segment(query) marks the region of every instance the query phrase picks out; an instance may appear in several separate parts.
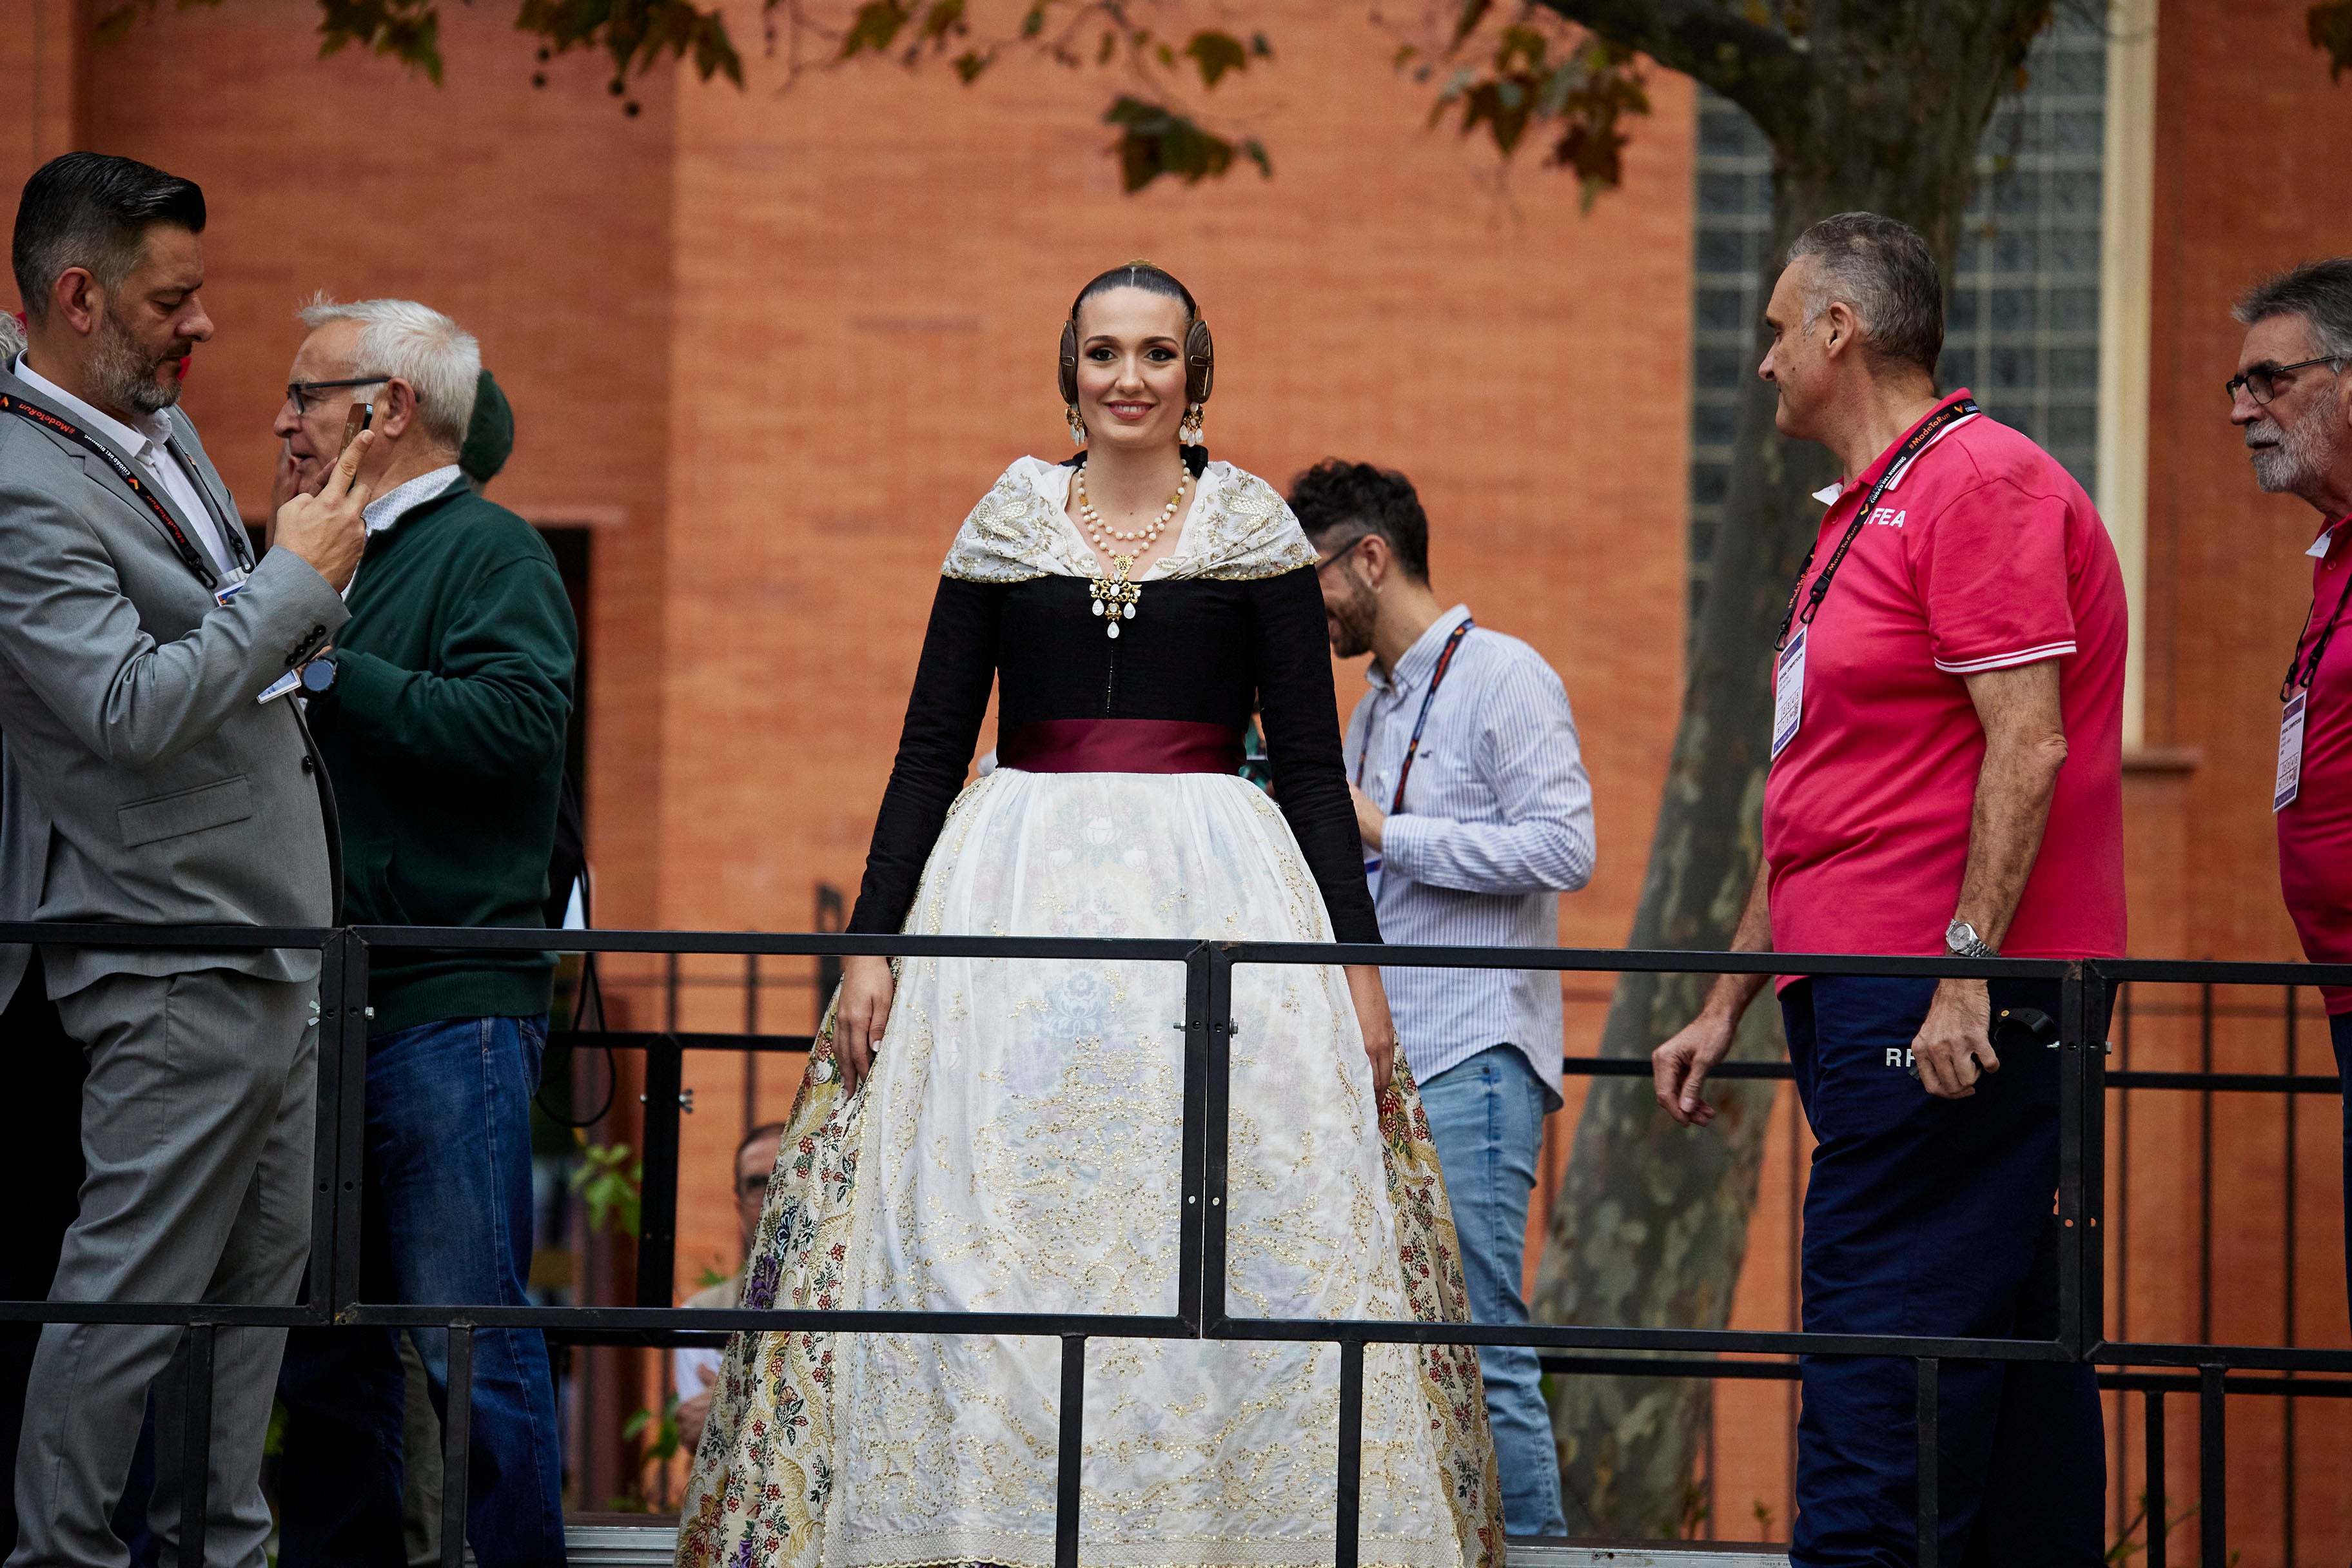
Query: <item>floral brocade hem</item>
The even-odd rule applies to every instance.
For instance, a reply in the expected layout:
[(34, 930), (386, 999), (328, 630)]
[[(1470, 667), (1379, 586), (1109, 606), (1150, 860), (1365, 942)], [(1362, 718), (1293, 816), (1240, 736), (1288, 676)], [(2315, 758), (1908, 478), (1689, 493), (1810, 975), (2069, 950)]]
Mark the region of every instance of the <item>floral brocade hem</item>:
[[(828, 1011), (783, 1137), (742, 1293), (745, 1308), (1164, 1313), (1172, 1310), (1175, 1218), (1160, 1215), (1181, 1142), (1171, 1116), (1181, 1075), (1181, 973), (1171, 965), (908, 959), (875, 1068), (854, 1098), (842, 1095)], [(1047, 1339), (787, 1331), (732, 1339), (683, 1505), (679, 1568), (1045, 1568), (1053, 1563), (1060, 1346)], [(1468, 1296), (1442, 1173), (1417, 1090), (1402, 1061), (1376, 1099), (1339, 972), (1265, 966), (1235, 976), (1227, 1297), (1241, 1315), (1468, 1321)], [(1095, 1568), (1303, 1568), (1330, 1562), (1337, 1483), (1337, 1346), (1101, 1337), (1088, 1342), (1079, 1561)], [(994, 774), (969, 788), (950, 814), (907, 930), (1328, 941), (1328, 923), (1278, 813), (1239, 779)], [(1500, 1490), (1475, 1346), (1374, 1346), (1366, 1350), (1360, 1561), (1400, 1568), (1496, 1568), (1504, 1555)]]

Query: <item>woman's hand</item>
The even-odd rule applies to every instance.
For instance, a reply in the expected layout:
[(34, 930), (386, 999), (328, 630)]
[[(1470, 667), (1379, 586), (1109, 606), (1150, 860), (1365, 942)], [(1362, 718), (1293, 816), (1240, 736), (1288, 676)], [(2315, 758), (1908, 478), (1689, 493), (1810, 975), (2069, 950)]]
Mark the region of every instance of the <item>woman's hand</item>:
[(1390, 1085), (1398, 1040), (1378, 966), (1351, 964), (1344, 969), (1372, 1070), (1376, 1091), (1384, 1094)]
[(874, 1051), (887, 1023), (895, 992), (895, 979), (887, 957), (853, 956), (844, 958), (840, 998), (835, 1016), (835, 1047), (836, 1062), (842, 1074), (845, 1095), (856, 1093), (870, 1070)]

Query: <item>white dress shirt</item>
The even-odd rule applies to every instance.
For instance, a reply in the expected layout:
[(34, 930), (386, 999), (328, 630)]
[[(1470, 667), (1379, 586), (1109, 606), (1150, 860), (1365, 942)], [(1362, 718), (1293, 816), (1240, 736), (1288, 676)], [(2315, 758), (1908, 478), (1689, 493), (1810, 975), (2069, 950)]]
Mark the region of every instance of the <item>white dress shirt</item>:
[[(371, 537), (390, 528), (410, 510), (427, 500), (436, 499), (463, 475), (459, 465), (448, 464), (411, 479), (366, 504), (362, 510), (364, 527)], [(342, 592), (347, 602), (358, 578), (357, 570)]]
[[(1585, 887), (1595, 865), (1591, 795), (1567, 695), (1560, 680), (1535, 650), (1520, 640), (1480, 626), (1465, 635), (1432, 703), (1401, 811), (1386, 816), (1377, 906), (1382, 938), (1390, 943), (1557, 947), (1559, 893)], [(1383, 978), (1406, 1059), (1421, 1083), (1491, 1047), (1508, 1043), (1525, 1054), (1555, 1104), (1563, 1051), (1559, 981), (1556, 972), (1383, 968)], [(1387, 813), (1428, 685), (1446, 640), (1470, 612), (1458, 605), (1437, 619), (1387, 674), (1374, 662), (1366, 671), (1370, 690), (1349, 717), (1343, 752), (1349, 776)]]
[(47, 380), (30, 368), (22, 353), (12, 366), (13, 374), (33, 390), (54, 402), (92, 434), (110, 440), (121, 448), (172, 501), (224, 576), (237, 570), (238, 559), (222, 535), (211, 508), (205, 502), (198, 480), (171, 448), (172, 417), (168, 408), (147, 416), (138, 426), (127, 426)]

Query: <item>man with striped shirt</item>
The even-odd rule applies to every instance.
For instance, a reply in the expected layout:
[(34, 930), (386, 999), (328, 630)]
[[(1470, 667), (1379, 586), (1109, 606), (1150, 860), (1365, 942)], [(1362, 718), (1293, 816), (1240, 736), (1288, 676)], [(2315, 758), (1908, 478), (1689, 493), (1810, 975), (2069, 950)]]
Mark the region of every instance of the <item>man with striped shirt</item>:
[[(1328, 634), (1340, 658), (1370, 653), (1369, 692), (1350, 717), (1344, 748), (1382, 934), (1388, 942), (1556, 947), (1559, 894), (1585, 887), (1594, 865), (1591, 790), (1562, 682), (1528, 644), (1474, 624), (1466, 606), (1444, 607), (1428, 585), (1428, 522), (1412, 484), (1400, 473), (1330, 459), (1294, 480), (1290, 502), (1318, 551)], [(1527, 1215), (1547, 1114), (1560, 1105), (1561, 997), (1554, 972), (1384, 968), (1383, 976), (1405, 1058), (1421, 1089), (1454, 1209), (1475, 1321), (1507, 1325), (1528, 1321), (1522, 1281)], [(1509, 1531), (1512, 1535), (1564, 1534), (1557, 1458), (1535, 1351), (1523, 1347), (1480, 1348)]]

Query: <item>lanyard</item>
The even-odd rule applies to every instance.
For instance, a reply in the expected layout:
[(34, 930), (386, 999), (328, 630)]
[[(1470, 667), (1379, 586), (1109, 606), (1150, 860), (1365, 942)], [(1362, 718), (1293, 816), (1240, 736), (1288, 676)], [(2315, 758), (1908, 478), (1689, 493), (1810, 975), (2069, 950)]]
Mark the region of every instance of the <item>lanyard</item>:
[(1776, 654), (1785, 647), (1793, 624), (1811, 625), (1827, 595), (1834, 575), (1885, 490), (1938, 434), (1962, 418), (1979, 414), (1979, 407), (1971, 398), (1940, 406), (1915, 429), (1888, 461), (1856, 511), (1820, 576), (1814, 581), (1800, 616), (1799, 601), (1819, 542), (1809, 548), (1790, 593), (1789, 604), (1779, 627), (1774, 647)]
[[(2329, 619), (2314, 643), (2306, 663), (2300, 652), (2301, 636), (2299, 631), (2296, 646), (2280, 691), (2281, 702), (2288, 701), (2297, 689), (2308, 689), (2313, 686), (2320, 662), (2345, 612), (2347, 600), (2352, 600), (2352, 574), (2347, 574), (2347, 583)], [(2307, 631), (2317, 605), (2316, 591), (2302, 628)]]
[[(1437, 658), (1400, 772), (1389, 815), (1396, 815), (1403, 810), (1406, 784), (1418, 751), (1434, 697), (1462, 641), (1475, 624), (1466, 616), (1449, 636)], [(1365, 751), (1358, 759), (1356, 782), (1360, 788), (1370, 749), (1369, 731)]]
[(104, 460), (116, 475), (152, 511), (181, 559), (208, 591), (218, 589), (220, 579), (153, 489), (109, 447), (59, 416), (6, 394), (0, 394), (0, 412), (10, 413), (73, 440)]

